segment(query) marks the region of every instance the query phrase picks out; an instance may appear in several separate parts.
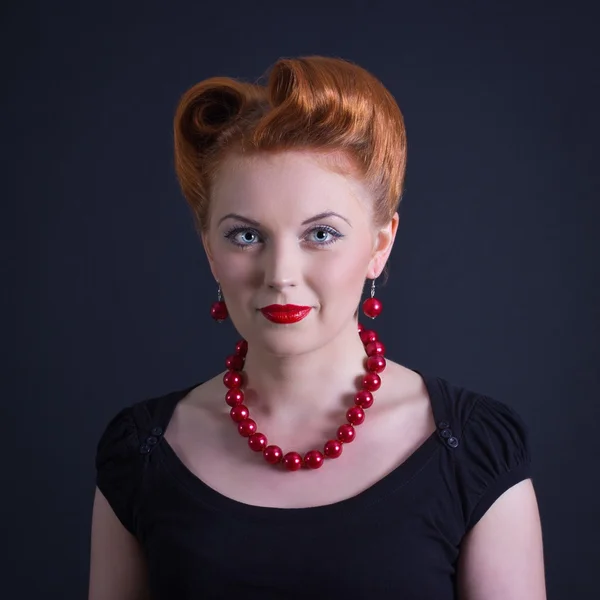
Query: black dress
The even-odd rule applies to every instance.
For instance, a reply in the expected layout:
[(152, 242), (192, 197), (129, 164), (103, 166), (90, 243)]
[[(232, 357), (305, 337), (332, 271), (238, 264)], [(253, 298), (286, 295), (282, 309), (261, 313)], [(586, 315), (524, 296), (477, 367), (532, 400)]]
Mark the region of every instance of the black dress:
[(516, 483), (530, 477), (530, 459), (525, 424), (514, 410), (494, 399), (417, 371), (426, 383), (438, 429), (399, 467), (358, 495), (330, 505), (287, 509), (252, 506), (230, 499), (207, 486), (186, 468), (163, 436), (176, 404), (195, 386), (136, 403), (120, 411), (108, 424), (99, 442), (96, 456), (97, 484), (123, 525), (141, 542), (147, 561), (154, 600), (225, 599), (359, 599), (448, 600), (456, 598), (455, 575), (461, 540), (501, 494)]

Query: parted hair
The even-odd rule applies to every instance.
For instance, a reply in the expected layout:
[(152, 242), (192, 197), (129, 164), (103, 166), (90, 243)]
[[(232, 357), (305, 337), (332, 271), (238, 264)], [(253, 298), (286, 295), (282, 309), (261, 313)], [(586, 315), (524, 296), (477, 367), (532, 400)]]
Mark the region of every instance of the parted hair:
[(184, 196), (191, 208), (199, 231), (205, 232), (208, 228), (211, 190), (220, 166), (229, 153), (238, 152), (244, 155), (291, 150), (313, 150), (322, 154), (330, 168), (357, 176), (372, 194), (374, 220), (379, 226), (388, 223), (399, 205), (403, 190), (406, 165), (406, 133), (402, 114), (393, 96), (377, 78), (362, 67), (341, 58), (317, 56), (282, 58), (273, 65), (265, 76), (265, 84), (245, 82), (237, 79), (219, 76), (203, 80), (189, 88), (179, 100), (174, 117), (174, 147), (175, 169)]

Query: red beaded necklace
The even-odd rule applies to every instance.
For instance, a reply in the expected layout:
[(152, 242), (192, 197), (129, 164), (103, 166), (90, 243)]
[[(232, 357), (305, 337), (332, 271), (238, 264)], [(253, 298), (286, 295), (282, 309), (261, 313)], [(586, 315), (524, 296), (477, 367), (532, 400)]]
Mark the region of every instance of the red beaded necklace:
[(230, 413), (232, 420), (238, 424), (238, 431), (241, 436), (248, 438), (249, 447), (256, 452), (261, 452), (267, 463), (274, 465), (281, 463), (288, 471), (296, 471), (303, 467), (317, 469), (322, 466), (325, 458), (335, 459), (341, 455), (344, 444), (352, 442), (355, 438), (355, 426), (362, 424), (365, 418), (365, 410), (372, 406), (374, 400), (372, 393), (380, 388), (381, 382), (379, 375), (386, 367), (386, 362), (384, 357), (385, 349), (374, 330), (365, 330), (360, 323), (357, 328), (366, 353), (366, 373), (362, 380), (362, 387), (356, 394), (354, 400), (355, 405), (346, 411), (347, 422), (338, 428), (336, 438), (328, 440), (325, 444), (322, 452), (312, 449), (303, 456), (297, 452), (291, 451), (284, 454), (278, 445), (268, 445), (267, 436), (257, 431), (257, 424), (250, 416), (248, 408), (243, 404), (244, 394), (241, 388), (243, 379), (242, 372), (249, 344), (243, 339), (236, 344), (235, 353), (227, 357), (226, 364), (228, 370), (223, 377), (224, 384), (228, 389), (225, 399), (227, 404), (232, 407)]

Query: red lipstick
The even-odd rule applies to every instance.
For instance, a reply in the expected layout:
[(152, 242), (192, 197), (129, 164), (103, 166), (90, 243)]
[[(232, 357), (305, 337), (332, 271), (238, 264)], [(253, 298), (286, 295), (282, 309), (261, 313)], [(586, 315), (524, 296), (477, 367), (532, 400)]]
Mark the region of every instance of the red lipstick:
[(298, 322), (306, 317), (309, 313), (312, 307), (308, 306), (301, 306), (289, 304), (284, 305), (274, 304), (260, 308), (263, 315), (269, 320), (276, 323), (285, 324)]

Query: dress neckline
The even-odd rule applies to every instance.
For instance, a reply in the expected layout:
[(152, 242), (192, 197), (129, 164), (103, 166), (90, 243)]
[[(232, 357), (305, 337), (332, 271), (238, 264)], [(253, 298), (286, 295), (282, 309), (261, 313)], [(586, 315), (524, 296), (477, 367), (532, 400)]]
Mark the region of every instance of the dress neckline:
[[(218, 511), (238, 514), (247, 518), (253, 518), (284, 521), (291, 520), (325, 520), (334, 514), (367, 509), (385, 497), (398, 491), (415, 477), (444, 445), (437, 429), (401, 463), (386, 475), (356, 495), (329, 504), (298, 508), (267, 507), (249, 504), (233, 499), (219, 492), (204, 482), (185, 465), (168, 441), (162, 436), (155, 450), (167, 471), (193, 496), (206, 507)], [(428, 375), (416, 369), (411, 369), (423, 379), (429, 396), (436, 425), (441, 423), (447, 426), (447, 413), (445, 397), (439, 378)], [(178, 403), (203, 381), (166, 396), (164, 402), (159, 403), (152, 419), (152, 426), (159, 426), (165, 431)]]

